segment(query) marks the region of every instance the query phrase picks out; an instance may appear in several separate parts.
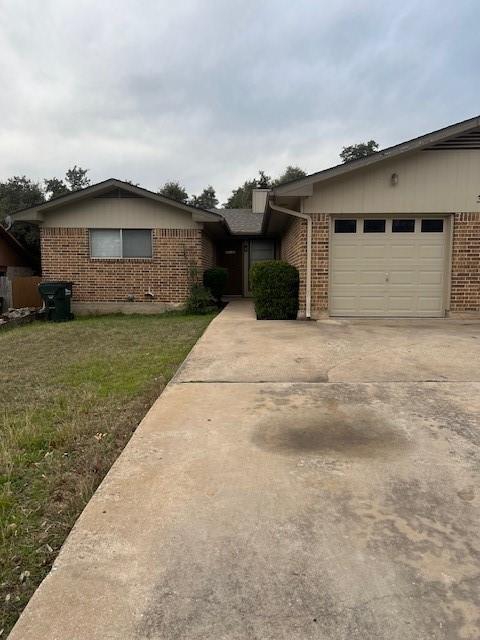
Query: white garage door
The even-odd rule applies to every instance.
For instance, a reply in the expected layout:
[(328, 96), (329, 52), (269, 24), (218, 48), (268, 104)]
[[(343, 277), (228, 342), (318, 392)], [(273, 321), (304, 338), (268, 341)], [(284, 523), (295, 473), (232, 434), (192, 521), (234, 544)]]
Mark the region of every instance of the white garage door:
[(445, 314), (445, 286), (447, 254), (447, 220), (443, 218), (405, 216), (390, 217), (367, 217), (337, 218), (333, 220), (331, 246), (330, 314), (336, 316), (380, 316), (439, 317)]

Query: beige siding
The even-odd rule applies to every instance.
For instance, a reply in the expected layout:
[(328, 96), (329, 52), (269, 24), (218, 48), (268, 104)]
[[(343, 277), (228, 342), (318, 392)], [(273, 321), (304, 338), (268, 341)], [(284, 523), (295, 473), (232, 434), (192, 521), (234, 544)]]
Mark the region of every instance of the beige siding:
[[(463, 211), (473, 212), (480, 211), (480, 150), (458, 150), (440, 151), (419, 151), (409, 156), (391, 160), (331, 181), (314, 185), (313, 196), (305, 198), (304, 211), (308, 213), (428, 213), (445, 213)], [(392, 187), (391, 180), (392, 173), (398, 174), (398, 184)]]
[(92, 198), (78, 203), (74, 203), (57, 210), (46, 212), (43, 227), (58, 228), (154, 228), (179, 229), (200, 229), (202, 225), (193, 221), (190, 213), (181, 211), (172, 207), (144, 198)]

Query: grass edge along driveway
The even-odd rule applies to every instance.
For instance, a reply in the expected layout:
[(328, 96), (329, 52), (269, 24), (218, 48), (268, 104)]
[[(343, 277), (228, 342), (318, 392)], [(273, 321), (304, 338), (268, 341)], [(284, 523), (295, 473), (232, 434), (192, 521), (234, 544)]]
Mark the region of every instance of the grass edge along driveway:
[(6, 636), (36, 588), (48, 572), (62, 544), (82, 510), (128, 441), (136, 427), (214, 316), (191, 316), (173, 313), (153, 316), (117, 315), (82, 318), (65, 324), (38, 323), (0, 331), (0, 639)]

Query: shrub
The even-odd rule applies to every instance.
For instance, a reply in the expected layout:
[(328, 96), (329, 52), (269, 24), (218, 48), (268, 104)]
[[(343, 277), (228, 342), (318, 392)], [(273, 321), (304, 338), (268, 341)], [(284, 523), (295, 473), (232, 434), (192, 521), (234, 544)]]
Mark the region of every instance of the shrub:
[(215, 302), (209, 290), (202, 286), (197, 284), (192, 284), (189, 297), (186, 304), (186, 312), (194, 314), (206, 314), (216, 309)]
[(224, 293), (228, 277), (228, 270), (222, 267), (213, 267), (205, 271), (203, 275), (203, 283), (206, 288), (210, 290), (217, 303), (219, 303), (223, 294)]
[(299, 277), (298, 270), (288, 263), (281, 261), (265, 261), (254, 264), (250, 270), (250, 281), (257, 319), (276, 319), (280, 320), (291, 319), (296, 319), (299, 306), (298, 296), (299, 286)]

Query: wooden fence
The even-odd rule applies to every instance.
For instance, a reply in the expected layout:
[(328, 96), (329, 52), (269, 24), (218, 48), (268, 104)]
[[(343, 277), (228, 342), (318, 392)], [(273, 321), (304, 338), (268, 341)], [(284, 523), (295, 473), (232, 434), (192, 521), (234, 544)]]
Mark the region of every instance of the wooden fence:
[(5, 276), (0, 276), (0, 313), (5, 312), (10, 305), (11, 307), (11, 281)]
[(38, 285), (42, 279), (37, 276), (31, 276), (27, 277), (17, 277), (12, 280), (12, 305), (14, 308), (31, 307), (36, 307), (38, 308), (42, 306), (42, 299), (38, 291)]

